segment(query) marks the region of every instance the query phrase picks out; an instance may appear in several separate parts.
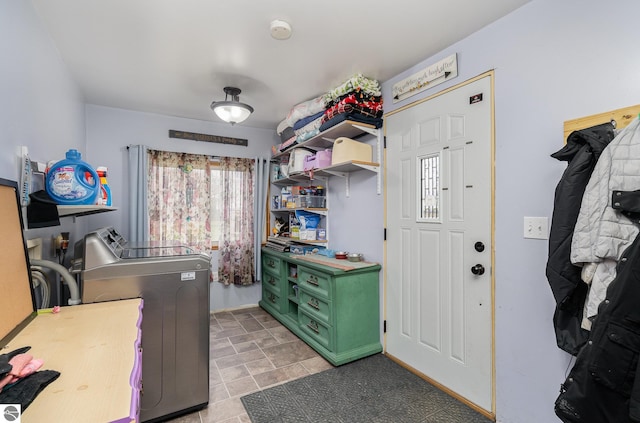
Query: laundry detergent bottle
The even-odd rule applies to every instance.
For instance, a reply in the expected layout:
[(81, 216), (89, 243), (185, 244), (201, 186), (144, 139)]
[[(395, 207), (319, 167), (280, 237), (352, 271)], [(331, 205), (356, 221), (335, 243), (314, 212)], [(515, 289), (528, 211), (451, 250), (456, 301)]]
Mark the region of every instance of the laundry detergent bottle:
[(98, 168), (97, 166), (96, 171), (100, 179), (100, 191), (97, 202), (102, 205), (111, 206), (112, 204), (111, 196), (111, 192), (107, 180), (107, 176), (108, 168), (103, 166)]
[(47, 174), (45, 187), (48, 194), (56, 203), (63, 205), (90, 205), (95, 204), (100, 191), (100, 186), (99, 177), (95, 169), (85, 162), (81, 160), (81, 155), (76, 149), (70, 149), (66, 154), (66, 159), (60, 161), (51, 166)]

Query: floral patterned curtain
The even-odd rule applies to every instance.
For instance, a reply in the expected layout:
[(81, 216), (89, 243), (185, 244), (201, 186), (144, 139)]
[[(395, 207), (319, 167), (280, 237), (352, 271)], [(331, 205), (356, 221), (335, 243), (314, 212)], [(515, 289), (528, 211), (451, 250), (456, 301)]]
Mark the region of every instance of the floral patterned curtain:
[(183, 153), (149, 150), (148, 200), (149, 212), (150, 240), (165, 242), (170, 241), (193, 247), (203, 251), (211, 248), (210, 211), (211, 207), (210, 198), (210, 161), (208, 156)]
[(220, 159), (222, 201), (223, 213), (221, 236), (218, 244), (219, 248), (219, 265), (218, 270), (219, 282), (228, 285), (249, 285), (255, 283), (254, 258), (254, 244), (253, 213), (254, 161), (250, 159), (224, 157)]

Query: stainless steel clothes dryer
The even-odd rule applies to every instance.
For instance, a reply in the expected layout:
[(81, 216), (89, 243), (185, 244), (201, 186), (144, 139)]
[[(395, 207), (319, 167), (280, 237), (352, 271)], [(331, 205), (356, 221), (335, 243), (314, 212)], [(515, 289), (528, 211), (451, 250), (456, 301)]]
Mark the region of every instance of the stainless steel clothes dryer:
[(140, 415), (142, 421), (157, 421), (205, 407), (209, 402), (209, 291), (210, 257), (188, 247), (177, 245), (131, 245), (113, 228), (104, 228), (88, 234), (75, 244), (73, 266), (75, 272), (80, 274), (82, 301), (88, 303), (140, 297), (144, 300), (142, 327), (142, 378), (143, 384)]

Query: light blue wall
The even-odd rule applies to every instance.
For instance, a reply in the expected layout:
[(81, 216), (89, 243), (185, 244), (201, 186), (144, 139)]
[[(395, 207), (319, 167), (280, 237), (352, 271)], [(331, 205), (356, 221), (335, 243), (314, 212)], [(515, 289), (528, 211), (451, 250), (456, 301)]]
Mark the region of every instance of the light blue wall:
[[(345, 178), (333, 177), (329, 178), (329, 228), (330, 246), (333, 250), (361, 253), (365, 256), (365, 260), (379, 263), (383, 263), (383, 215), (382, 188), (379, 195), (377, 191), (378, 184), (382, 185), (382, 166), (380, 166), (380, 180), (378, 180), (378, 174), (364, 170), (350, 173), (348, 185)], [(366, 135), (357, 140), (372, 145), (374, 162), (381, 163), (378, 158), (376, 136)]]
[[(366, 143), (372, 146), (373, 156), (373, 162), (380, 163), (379, 175), (366, 170), (350, 173), (348, 186), (346, 179), (339, 177), (330, 177), (328, 184), (329, 229), (328, 234), (331, 249), (363, 254), (366, 261), (383, 264), (384, 258), (384, 209), (382, 183), (383, 170), (382, 161), (379, 157), (376, 137), (368, 134), (357, 139)], [(383, 337), (383, 321), (384, 311), (383, 304), (384, 292), (383, 275), (382, 270), (379, 275), (380, 321), (380, 336)], [(378, 183), (381, 188), (378, 194)]]
[(52, 158), (63, 157), (66, 150), (72, 147), (84, 152), (84, 102), (81, 92), (61, 59), (55, 46), (41, 24), (30, 2), (18, 0), (5, 0), (0, 3), (0, 52), (2, 59), (0, 70), (0, 128), (2, 128), (2, 151), (0, 155), (0, 177), (15, 179), (20, 175), (16, 166), (17, 148), (22, 145), (28, 146), (33, 158)]
[[(86, 106), (87, 143), (87, 160), (95, 166), (108, 166), (108, 181), (112, 194), (113, 204), (118, 210), (111, 212), (86, 217), (89, 230), (111, 225), (128, 237), (129, 223), (127, 218), (128, 202), (126, 183), (128, 177), (127, 160), (127, 145), (142, 144), (154, 149), (212, 155), (219, 155), (237, 157), (270, 157), (271, 146), (276, 143), (275, 130), (268, 130), (187, 119), (91, 105)], [(226, 286), (215, 282), (211, 284), (210, 302), (212, 310), (226, 309), (248, 304), (257, 304), (261, 296), (261, 284), (246, 287)], [(249, 143), (247, 147), (168, 138), (169, 129), (247, 139)], [(212, 253), (212, 267), (217, 270), (217, 250)]]
[[(0, 7), (0, 178), (19, 181), (20, 170), (19, 157), (20, 146), (27, 146), (32, 159), (44, 161), (63, 158), (66, 150), (73, 148), (85, 152), (85, 121), (83, 96), (64, 63), (50, 37), (43, 27), (31, 3), (23, 0), (2, 0)], [(25, 233), (28, 239), (42, 236), (44, 258), (51, 259), (51, 236), (62, 231), (70, 231), (72, 243), (76, 234), (83, 233), (83, 222), (79, 219), (75, 225), (72, 218), (62, 218), (60, 226), (45, 229), (29, 230)]]
[[(566, 165), (548, 157), (563, 145), (563, 121), (640, 103), (640, 56), (635, 50), (640, 31), (637, 19), (640, 14), (640, 3), (632, 0), (617, 0), (612, 2), (571, 0), (535, 0), (522, 8), (384, 83), (385, 110), (388, 111), (495, 68), (496, 159), (495, 264), (496, 329), (497, 421), (506, 423), (559, 422), (553, 411), (554, 401), (568, 369), (570, 356), (556, 348), (552, 322), (554, 303), (545, 275), (548, 241), (523, 239), (523, 216), (552, 216), (554, 189)], [(394, 105), (390, 100), (391, 86), (396, 82), (453, 53), (458, 53), (459, 77), (454, 80)]]

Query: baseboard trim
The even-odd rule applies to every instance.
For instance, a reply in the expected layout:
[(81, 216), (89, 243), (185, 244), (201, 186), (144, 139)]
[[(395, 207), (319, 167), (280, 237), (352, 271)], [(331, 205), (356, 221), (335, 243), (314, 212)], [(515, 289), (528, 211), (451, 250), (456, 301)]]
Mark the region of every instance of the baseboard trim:
[(221, 309), (211, 310), (210, 313), (211, 314), (222, 312), (230, 312), (244, 309), (251, 308), (259, 307), (259, 304), (255, 303), (257, 304), (247, 304), (235, 307)]

